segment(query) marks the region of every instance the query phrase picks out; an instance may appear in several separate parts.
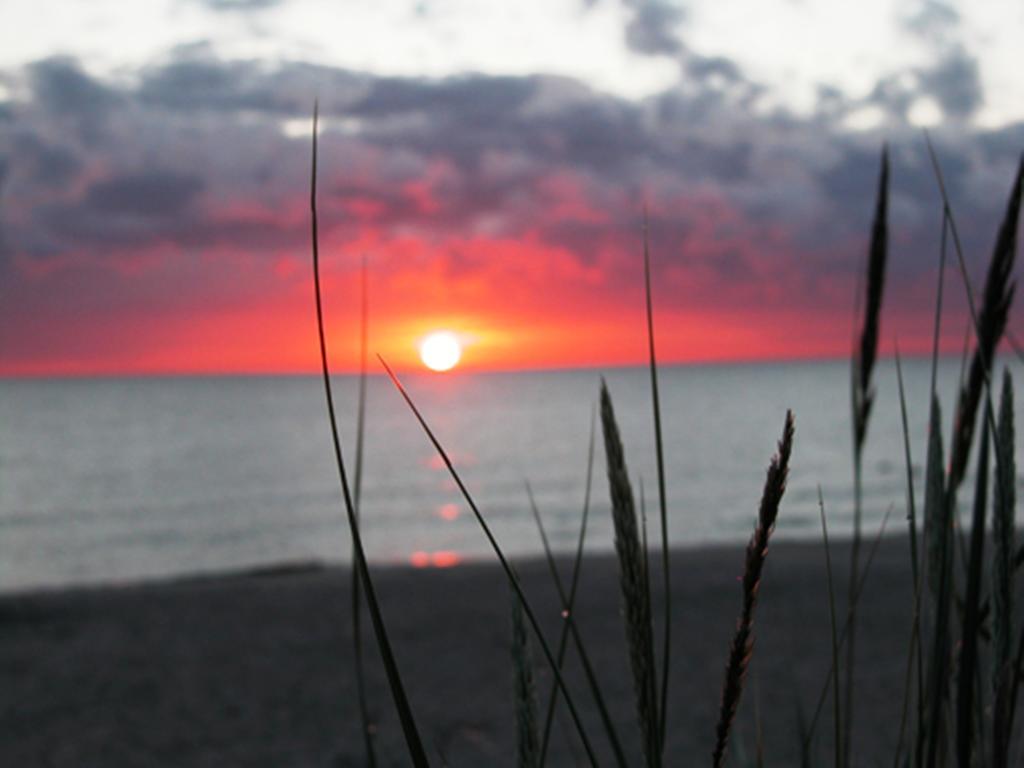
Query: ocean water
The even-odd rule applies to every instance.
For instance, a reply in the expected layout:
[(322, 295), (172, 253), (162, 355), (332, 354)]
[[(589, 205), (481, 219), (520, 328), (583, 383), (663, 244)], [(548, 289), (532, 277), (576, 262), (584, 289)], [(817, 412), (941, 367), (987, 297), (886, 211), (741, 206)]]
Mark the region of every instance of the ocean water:
[[(304, 561), (348, 562), (351, 552), (319, 378), (315, 377), (177, 377), (0, 381), (0, 590), (113, 582)], [(778, 538), (820, 537), (816, 489), (821, 486), (833, 536), (848, 534), (852, 524), (848, 365), (844, 362), (791, 363), (663, 367), (660, 372), (671, 543), (678, 546), (745, 541), (753, 525), (768, 459), (775, 449), (787, 407), (795, 410), (797, 426), (790, 481), (778, 524)], [(451, 456), (505, 551), (516, 558), (541, 552), (524, 485), (529, 480), (556, 549), (573, 550), (584, 500), (589, 432), (602, 371), (409, 375), (404, 382)], [(366, 549), (374, 562), (442, 566), (491, 556), (487, 541), (413, 416), (389, 381), (374, 375), (369, 381), (361, 508)], [(881, 361), (864, 471), (865, 531), (874, 532), (891, 505), (890, 530), (905, 530), (905, 474), (894, 364)], [(653, 542), (658, 538), (656, 480), (649, 382), (645, 368), (603, 371), (614, 400), (637, 493), (642, 482)], [(930, 364), (924, 359), (904, 362), (916, 483), (920, 494)], [(599, 424), (587, 549), (611, 550), (613, 538)], [(339, 376), (334, 383), (350, 476), (354, 454), (356, 378)], [(938, 381), (947, 435), (959, 372), (959, 360), (943, 360)]]

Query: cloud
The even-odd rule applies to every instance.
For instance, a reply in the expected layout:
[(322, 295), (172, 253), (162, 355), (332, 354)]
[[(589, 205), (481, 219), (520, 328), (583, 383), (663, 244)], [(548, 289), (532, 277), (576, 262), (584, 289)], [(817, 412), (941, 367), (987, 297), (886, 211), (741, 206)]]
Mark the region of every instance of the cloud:
[(630, 0), (626, 5), (632, 9), (632, 16), (625, 30), (625, 37), (628, 48), (635, 52), (647, 55), (677, 55), (683, 52), (683, 45), (678, 36), (678, 26), (687, 18), (683, 9), (663, 0)]
[(84, 72), (75, 60), (65, 57), (55, 57), (42, 60), (29, 66), (27, 73), (34, 99), (42, 108), (56, 115), (73, 115), (88, 118), (95, 118), (108, 112), (119, 100), (119, 93), (113, 88), (102, 84)]
[(961, 22), (961, 17), (958, 11), (947, 3), (940, 0), (922, 0), (916, 8), (903, 19), (903, 28), (912, 34), (934, 45), (946, 45), (959, 29)]
[[(585, 280), (596, 301), (621, 302), (621, 286), (635, 285), (641, 204), (649, 206), (654, 270), (667, 312), (696, 307), (831, 310), (849, 301), (862, 263), (882, 139), (893, 147), (894, 282), (916, 286), (934, 270), (935, 190), (918, 132), (900, 117), (921, 86), (911, 75), (879, 89), (873, 98), (888, 105), (893, 117), (884, 134), (845, 129), (842, 116), (854, 101), (838, 90), (826, 93), (827, 108), (808, 118), (756, 106), (761, 88), (728, 59), (684, 54), (680, 82), (651, 98), (633, 101), (593, 90), (578, 82), (553, 76), (498, 77), (479, 73), (439, 79), (382, 77), (345, 69), (296, 63), (227, 62), (193, 49), (114, 82), (94, 77), (70, 59), (48, 60), (5, 75), (18, 83), (8, 122), (0, 126), (0, 173), (3, 189), (0, 303), (11, 316), (37, 314), (44, 295), (72, 306), (131, 302), (127, 289), (190, 310), (282, 289), (281, 264), (304, 256), (308, 241), (308, 124), (313, 95), (320, 94), (324, 124), (321, 147), (321, 207), (325, 254), (373, 253), (382, 273), (404, 286), (418, 270), (437, 270), (473, 298), (498, 293), (553, 298), (551, 267), (530, 260), (554, 258), (566, 279)], [(934, 132), (967, 246), (972, 253), (985, 253), (1024, 132), (1020, 124), (993, 132), (964, 127)], [(943, 108), (958, 116), (976, 108), (968, 74), (966, 88), (951, 80), (928, 86)], [(949, 70), (970, 71), (963, 56)], [(94, 297), (70, 296), (75, 289), (97, 292)]]
[(89, 186), (86, 191), (83, 202), (84, 206), (101, 214), (126, 215), (150, 218), (155, 217), (173, 217), (181, 215), (194, 200), (203, 187), (203, 182), (198, 176), (163, 170), (150, 170), (105, 179)]
[(284, 0), (195, 0), (198, 2), (215, 11), (251, 11), (262, 10), (280, 5)]
[(944, 55), (934, 66), (920, 72), (921, 91), (934, 97), (948, 117), (960, 119), (967, 118), (974, 114), (984, 101), (983, 89), (980, 81), (978, 63), (976, 57), (970, 55), (961, 47), (957, 46)]

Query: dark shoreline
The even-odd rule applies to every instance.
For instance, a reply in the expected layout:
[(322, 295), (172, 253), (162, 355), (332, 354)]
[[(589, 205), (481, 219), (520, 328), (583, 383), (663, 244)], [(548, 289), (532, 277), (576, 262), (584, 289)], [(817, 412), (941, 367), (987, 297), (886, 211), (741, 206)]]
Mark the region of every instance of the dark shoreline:
[[(312, 563), (111, 586), (50, 589), (0, 596), (0, 765), (104, 766), (334, 766), (363, 764), (352, 675), (348, 569)], [(373, 571), (389, 632), (425, 740), (434, 758), (440, 748), (453, 766), (511, 765), (514, 748), (507, 585), (496, 564), (470, 563), (445, 570), (378, 565)], [(736, 727), (740, 740), (752, 749), (755, 709), (760, 711), (768, 764), (793, 764), (798, 758), (797, 700), (809, 719), (831, 660), (822, 544), (785, 542), (771, 547), (757, 616), (755, 656)], [(669, 765), (703, 764), (710, 749), (724, 662), (739, 602), (742, 548), (734, 545), (677, 550), (673, 556), (674, 637), (668, 744)], [(894, 535), (882, 541), (865, 593), (859, 645), (858, 752), (864, 764), (891, 757), (898, 729), (911, 606), (907, 538)], [(627, 750), (637, 750), (613, 556), (600, 554), (586, 560), (576, 616)], [(377, 721), (382, 765), (405, 765), (400, 735), (368, 627), (370, 703)], [(516, 563), (528, 594), (543, 617), (552, 643), (557, 635), (558, 611), (544, 562), (531, 558)], [(573, 654), (568, 677), (599, 753), (608, 752)], [(563, 729), (556, 724), (551, 765), (574, 765)], [(846, 542), (834, 545), (837, 595), (845, 595)], [(827, 756), (832, 712), (827, 704), (817, 730), (821, 756)], [(535, 646), (542, 702), (546, 700), (550, 677)]]

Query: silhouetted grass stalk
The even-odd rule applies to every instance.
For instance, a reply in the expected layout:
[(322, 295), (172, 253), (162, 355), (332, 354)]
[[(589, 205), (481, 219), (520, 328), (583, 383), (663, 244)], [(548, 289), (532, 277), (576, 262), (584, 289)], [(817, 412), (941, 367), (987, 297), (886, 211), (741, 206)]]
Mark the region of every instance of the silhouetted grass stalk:
[(1010, 701), (1020, 674), (1019, 659), (1015, 668), (1012, 652), (1014, 579), (1012, 560), (1014, 544), (1016, 481), (1013, 388), (1010, 373), (1006, 369), (1003, 379), (996, 444), (997, 457), (994, 490), (992, 527), (994, 555), (992, 574), (993, 656), (993, 767), (1001, 768), (1007, 764), (1012, 731), (1013, 708)]
[[(526, 489), (532, 514), (539, 532), (546, 561), (558, 594), (559, 604), (565, 624), (575, 644), (590, 688), (598, 708), (604, 728), (615, 753), (617, 763), (623, 768), (628, 765), (615, 728), (609, 713), (592, 664), (577, 626), (573, 609), (574, 593), (566, 595), (538, 508), (530, 484), (526, 483)], [(557, 662), (560, 670), (564, 662), (565, 645), (560, 644)], [(547, 752), (542, 744), (541, 753), (541, 765)], [(550, 719), (544, 726), (549, 728)], [(557, 693), (557, 685), (552, 693)]]
[(863, 324), (859, 345), (854, 356), (851, 395), (853, 431), (854, 526), (851, 550), (848, 598), (849, 631), (846, 660), (845, 717), (843, 728), (843, 755), (845, 763), (849, 763), (853, 725), (854, 681), (857, 616), (854, 591), (859, 578), (859, 557), (862, 535), (862, 479), (863, 453), (874, 396), (872, 376), (877, 354), (881, 308), (888, 248), (887, 233), (889, 168), (887, 148), (883, 147), (869, 254)]
[(364, 592), (389, 685), (400, 720), (411, 760), (417, 768), (429, 766), (389, 641), (373, 584), (371, 580), (344, 464), (332, 393), (323, 318), (320, 272), (317, 202), (317, 167), (318, 105), (314, 105), (313, 121), (312, 160), (310, 201), (312, 250), (314, 274), (314, 288), (321, 368), (334, 451), (343, 498), (356, 557), (355, 563)]
[[(557, 660), (560, 670), (563, 666), (570, 632), (570, 624), (567, 619), (574, 616), (575, 603), (583, 559), (585, 541), (589, 516), (594, 461), (596, 412), (592, 410), (588, 447), (585, 489), (580, 529), (573, 564), (567, 607), (558, 642)], [(553, 683), (547, 705), (541, 744), (540, 763), (544, 766), (546, 758), (559, 689), (557, 683)], [(621, 759), (621, 747), (617, 745), (617, 738), (613, 744), (613, 748), (617, 747), (617, 754)], [(610, 736), (615, 732), (609, 731)]]
[(655, 346), (649, 248), (649, 234), (646, 207), (644, 213), (644, 270), (649, 362), (655, 441), (662, 551), (663, 599), (663, 631), (662, 672), (659, 710), (660, 714), (659, 727), (660, 750), (664, 753), (667, 709), (667, 697), (670, 667), (671, 629), (671, 606), (670, 551), (668, 538), (666, 484), (665, 479), (662, 427)]
[(908, 417), (900, 353), (897, 345), (895, 349), (895, 356), (907, 485), (907, 521), (911, 560), (913, 595), (913, 616), (904, 685), (904, 690), (899, 732), (892, 768), (898, 768), (904, 745), (911, 693), (911, 683), (916, 662), (916, 677), (917, 729), (920, 729), (923, 718), (921, 711), (923, 703), (923, 680), (920, 613), (921, 609), (921, 573), (918, 551), (918, 533)]
[(535, 691), (529, 645), (523, 617), (522, 603), (514, 590), (510, 589), (512, 613), (512, 631), (511, 652), (514, 675), (514, 697), (517, 732), (517, 768), (537, 768), (541, 765), (537, 726)]
[(830, 631), (832, 655), (832, 678), (834, 719), (834, 768), (840, 768), (843, 764), (843, 749), (842, 722), (840, 704), (841, 699), (839, 677), (839, 645), (837, 637), (837, 626), (835, 604), (835, 599), (829, 542), (823, 497), (820, 486), (818, 490), (819, 507), (826, 566), (828, 604), (830, 616)]
[(957, 670), (956, 733), (958, 763), (965, 768), (971, 768), (973, 745), (975, 677), (978, 653), (978, 641), (981, 619), (981, 589), (989, 463), (989, 430), (987, 419), (983, 424), (980, 441), (972, 518), (970, 550), (967, 566), (967, 582), (962, 615), (962, 626), (959, 659)]
[(431, 443), (437, 451), (448, 471), (474, 515), (499, 561), (511, 585), (522, 603), (522, 607), (541, 646), (542, 650), (565, 700), (591, 765), (596, 766), (598, 761), (584, 729), (576, 706), (548, 644), (545, 639), (535, 615), (525, 595), (518, 578), (509, 563), (486, 521), (453, 464), (448, 454), (438, 440), (403, 385), (382, 357), (377, 355), (392, 382), (407, 404)]
[[(890, 505), (887, 509), (864, 563), (855, 592), (855, 602), (860, 599), (871, 571), (874, 560), (886, 530), (894, 506)], [(830, 667), (823, 685), (821, 689), (811, 721), (809, 725), (805, 747), (809, 748), (828, 694), (832, 686), (832, 677), (834, 670)], [(842, 651), (848, 638), (849, 628), (849, 614), (847, 615), (838, 636), (838, 649)]]
[(741, 696), (744, 678), (753, 652), (753, 616), (770, 537), (775, 525), (781, 500), (785, 491), (794, 431), (793, 412), (787, 411), (781, 440), (778, 445), (778, 452), (771, 460), (767, 472), (755, 530), (747, 546), (742, 587), (742, 608), (732, 643), (724, 681), (715, 744), (712, 754), (712, 766), (718, 768), (723, 765), (730, 731)]
[(657, 696), (657, 677), (654, 659), (653, 635), (648, 584), (646, 574), (646, 556), (641, 547), (636, 508), (611, 399), (604, 381), (602, 380), (600, 401), (615, 538), (625, 627), (638, 721), (640, 727), (645, 761), (650, 768), (661, 765), (661, 753)]
[[(358, 390), (355, 460), (353, 486), (353, 503), (357, 526), (360, 522), (366, 403), (368, 315), (367, 288), (367, 262), (364, 254), (361, 266), (361, 281), (360, 368)], [(369, 712), (365, 675), (362, 638), (361, 605), (361, 582), (357, 569), (353, 568), (351, 586), (351, 604), (353, 627), (353, 659), (356, 677), (357, 695), (368, 768), (376, 768), (377, 763)], [(352, 551), (352, 563), (356, 558), (354, 544)]]

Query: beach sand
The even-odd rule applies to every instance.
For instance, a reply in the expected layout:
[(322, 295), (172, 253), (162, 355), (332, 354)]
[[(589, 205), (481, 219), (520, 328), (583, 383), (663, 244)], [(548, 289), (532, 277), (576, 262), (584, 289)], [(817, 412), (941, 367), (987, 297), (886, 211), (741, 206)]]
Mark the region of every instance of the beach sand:
[[(354, 683), (348, 569), (305, 567), (124, 586), (0, 596), (0, 766), (364, 766)], [(463, 565), (446, 569), (375, 567), (373, 573), (392, 642), (431, 762), (459, 766), (514, 765), (515, 755), (508, 586), (496, 565)], [(798, 708), (809, 718), (829, 670), (831, 652), (824, 560), (821, 544), (784, 544), (771, 547), (756, 618), (754, 658), (738, 716), (732, 766), (753, 757), (758, 711), (767, 765), (798, 765)], [(673, 636), (666, 765), (707, 765), (712, 746), (725, 661), (740, 603), (741, 547), (735, 546), (676, 551), (673, 555)], [(857, 765), (891, 761), (898, 731), (912, 606), (907, 539), (896, 537), (883, 541), (867, 583), (858, 638)], [(598, 555), (585, 561), (576, 616), (632, 765), (641, 764), (614, 559)], [(381, 766), (409, 764), (367, 618), (364, 622), (370, 694)], [(554, 646), (560, 614), (544, 561), (517, 562), (526, 589)], [(608, 747), (574, 653), (569, 654), (568, 679), (602, 763), (611, 764)], [(551, 766), (575, 765), (579, 749), (563, 707), (552, 736)], [(831, 763), (832, 697), (828, 698), (818, 727), (817, 764)], [(547, 699), (551, 677), (534, 642), (541, 712)], [(834, 545), (837, 595), (844, 596), (847, 544)], [(660, 652), (660, 601), (655, 596), (656, 636)]]

